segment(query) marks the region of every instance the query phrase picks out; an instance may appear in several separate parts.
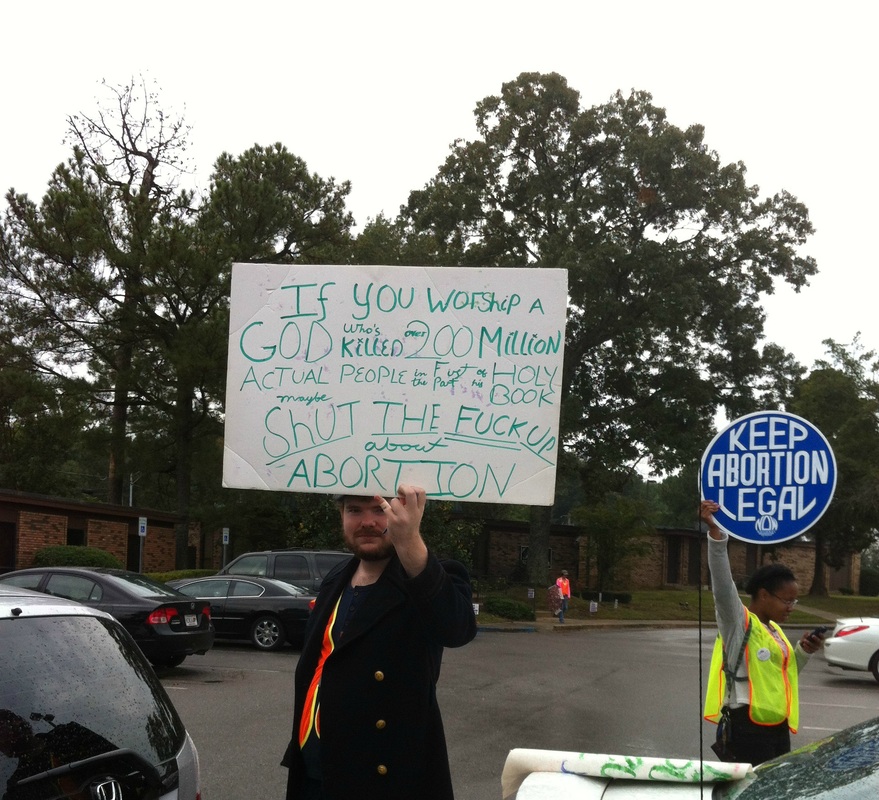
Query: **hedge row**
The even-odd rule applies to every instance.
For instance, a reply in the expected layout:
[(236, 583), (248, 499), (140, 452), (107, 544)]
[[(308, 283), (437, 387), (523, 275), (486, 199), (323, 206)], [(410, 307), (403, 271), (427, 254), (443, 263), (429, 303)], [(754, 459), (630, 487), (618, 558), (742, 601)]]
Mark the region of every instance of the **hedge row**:
[(109, 553), (98, 548), (83, 546), (59, 545), (44, 547), (35, 553), (34, 565), (42, 567), (49, 566), (66, 566), (103, 567), (120, 569), (125, 568), (121, 561)]
[(506, 598), (490, 596), (486, 598), (484, 605), (484, 612), (507, 619), (517, 621), (532, 621), (536, 618), (534, 612), (530, 606), (520, 602)]

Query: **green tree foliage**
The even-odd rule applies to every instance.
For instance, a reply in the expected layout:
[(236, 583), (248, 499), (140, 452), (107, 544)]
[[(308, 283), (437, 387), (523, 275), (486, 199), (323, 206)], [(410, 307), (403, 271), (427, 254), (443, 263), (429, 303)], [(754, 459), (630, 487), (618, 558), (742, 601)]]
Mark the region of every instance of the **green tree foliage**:
[(879, 595), (879, 569), (871, 567), (862, 567), (860, 581), (859, 594), (866, 596), (875, 596)]
[(655, 486), (654, 499), (657, 525), (687, 528), (695, 528), (701, 524), (698, 514), (700, 498), (699, 491), (699, 461), (693, 461), (672, 475), (667, 476)]
[(655, 527), (655, 518), (651, 507), (646, 502), (615, 493), (610, 493), (599, 502), (575, 508), (572, 513), (572, 520), (584, 529), (587, 541), (585, 549), (586, 557), (586, 576), (595, 566), (597, 577), (597, 591), (615, 588), (623, 588), (617, 585), (627, 559), (647, 554), (650, 546), (646, 535)]
[(177, 239), (189, 213), (190, 195), (176, 191), (174, 182), (181, 166), (187, 131), (184, 121), (167, 116), (157, 105), (155, 94), (132, 82), (127, 87), (106, 87), (111, 104), (92, 115), (72, 115), (68, 120), (68, 140), (72, 145), (72, 156), (53, 171), (46, 193), (39, 203), (11, 190), (7, 195), (8, 208), (0, 237), (0, 261), (11, 337), (29, 353), (36, 370), (51, 372), (61, 382), (73, 381), (87, 367), (94, 403), (109, 411), (111, 438), (107, 500), (121, 502), (129, 410), (137, 395), (136, 377), (143, 363), (137, 360), (150, 336), (145, 323), (159, 320), (166, 312), (160, 304), (167, 293), (161, 279), (169, 257), (169, 245)]
[[(658, 470), (671, 470), (695, 458), (710, 436), (715, 412), (722, 405), (734, 416), (753, 409), (762, 395), (781, 392), (777, 374), (797, 367), (779, 348), (760, 352), (764, 315), (759, 301), (781, 279), (798, 290), (817, 269), (813, 260), (797, 253), (813, 230), (805, 207), (786, 191), (764, 199), (746, 180), (743, 163), (726, 164), (705, 144), (702, 126), (675, 127), (647, 92), (617, 93), (602, 105), (583, 109), (578, 93), (558, 74), (524, 73), (476, 106), (477, 140), (454, 142), (451, 153), (425, 189), (412, 192), (401, 216), (410, 253), (423, 253), (424, 263), (476, 266), (542, 266), (568, 269), (570, 301), (566, 332), (561, 427), (564, 446), (579, 456), (586, 490), (610, 469), (644, 462)], [(537, 509), (532, 519), (532, 553), (544, 553), (550, 512)], [(531, 566), (532, 579), (545, 582), (545, 563)]]
[(344, 205), (350, 190), (350, 182), (336, 183), (334, 178), (324, 179), (315, 173), (309, 173), (305, 162), (278, 143), (268, 147), (255, 145), (237, 157), (224, 152), (215, 162), (208, 199), (201, 216), (201, 226), (218, 241), (225, 257), (232, 261), (283, 263), (344, 263), (351, 248), (351, 228), (355, 221)]
[(73, 155), (56, 169), (41, 203), (10, 191), (3, 233), (2, 264), (12, 300), (10, 306), (16, 339), (28, 348), (38, 369), (50, 370), (62, 381), (81, 380), (86, 373), (94, 403), (109, 410), (108, 502), (123, 503), (125, 474), (133, 474), (129, 448), (138, 435), (165, 440), (165, 470), (174, 477), (170, 505), (183, 518), (177, 529), (178, 562), (182, 565), (187, 542), (194, 440), (205, 419), (216, 418), (225, 352), (224, 346), (228, 269), (195, 226), (194, 196), (177, 187), (189, 133), (184, 121), (163, 112), (156, 94), (133, 82), (124, 87), (107, 87), (111, 103), (94, 114), (73, 115), (68, 121)]
[(0, 486), (13, 490), (44, 494), (64, 495), (83, 499), (81, 488), (81, 472), (87, 460), (89, 429), (93, 422), (88, 406), (75, 401), (75, 397), (59, 390), (58, 381), (51, 376), (32, 372), (27, 354), (8, 343), (0, 343)]
[(790, 410), (807, 419), (822, 431), (833, 449), (837, 464), (837, 483), (833, 501), (823, 516), (809, 532), (816, 542), (816, 561), (811, 594), (825, 594), (824, 565), (839, 567), (846, 555), (863, 551), (876, 540), (879, 523), (879, 385), (874, 378), (878, 366), (875, 351), (864, 351), (857, 339), (849, 349), (827, 339), (830, 360), (817, 362), (815, 369), (796, 388)]
[[(343, 207), (349, 187), (308, 173), (303, 162), (280, 146), (251, 148), (238, 159), (224, 153), (218, 161), (207, 199), (177, 187), (187, 145), (188, 127), (162, 110), (156, 93), (134, 83), (109, 88), (110, 106), (68, 119), (72, 156), (53, 172), (47, 192), (39, 203), (10, 190), (0, 235), (0, 268), (6, 341), (28, 356), (32, 373), (51, 375), (63, 393), (87, 388), (96, 415), (108, 420), (109, 461), (107, 501), (125, 502), (124, 482), (138, 472), (139, 495), (154, 498), (183, 517), (177, 528), (177, 566), (183, 566), (196, 481), (195, 513), (209, 512), (217, 503), (219, 485), (228, 323), (229, 269), (232, 259), (296, 261), (334, 258), (348, 253), (352, 220)], [(205, 475), (204, 463), (213, 467), (213, 475)]]

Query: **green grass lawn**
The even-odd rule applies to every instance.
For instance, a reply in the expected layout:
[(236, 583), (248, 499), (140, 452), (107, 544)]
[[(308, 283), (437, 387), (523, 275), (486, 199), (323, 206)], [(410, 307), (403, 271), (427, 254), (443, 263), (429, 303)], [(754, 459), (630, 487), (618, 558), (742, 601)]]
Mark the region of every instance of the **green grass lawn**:
[[(699, 620), (700, 593), (697, 589), (687, 590), (662, 590), (631, 592), (632, 600), (629, 604), (619, 604), (615, 607), (613, 602), (599, 602), (596, 613), (590, 613), (590, 601), (573, 597), (566, 615), (566, 619), (633, 620), (679, 620), (695, 622)], [(831, 613), (837, 617), (858, 616), (879, 616), (879, 598), (834, 594), (827, 597), (800, 595), (800, 605)], [(511, 587), (501, 592), (489, 592), (473, 599), (477, 602), (484, 602), (486, 595), (499, 595), (522, 602), (540, 612), (546, 609), (545, 590), (536, 590), (534, 600), (528, 600), (526, 587)], [(710, 590), (702, 590), (701, 595), (702, 620), (714, 622), (714, 603)], [(820, 623), (823, 618), (795, 608), (788, 621), (794, 624)], [(481, 611), (477, 620), (483, 623), (503, 621)], [(748, 603), (748, 595), (742, 595), (743, 602)]]

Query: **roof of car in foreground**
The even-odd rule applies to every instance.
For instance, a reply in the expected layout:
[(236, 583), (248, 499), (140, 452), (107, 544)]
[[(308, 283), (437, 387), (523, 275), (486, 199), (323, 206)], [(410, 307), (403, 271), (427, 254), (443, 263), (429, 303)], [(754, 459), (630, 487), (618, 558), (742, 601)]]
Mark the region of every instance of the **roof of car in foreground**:
[(11, 619), (27, 617), (60, 616), (89, 616), (111, 618), (108, 614), (73, 601), (9, 585), (0, 584), (0, 619)]
[(113, 567), (88, 566), (72, 565), (59, 565), (55, 566), (39, 566), (22, 568), (14, 571), (16, 574), (23, 573), (67, 572), (90, 574), (95, 573), (107, 575), (115, 575), (138, 574), (131, 571)]

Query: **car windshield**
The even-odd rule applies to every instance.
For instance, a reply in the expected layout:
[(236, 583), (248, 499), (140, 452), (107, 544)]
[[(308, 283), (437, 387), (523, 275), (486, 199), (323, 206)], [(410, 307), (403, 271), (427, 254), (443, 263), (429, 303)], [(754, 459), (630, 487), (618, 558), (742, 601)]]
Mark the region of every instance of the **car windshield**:
[(104, 573), (108, 579), (119, 584), (126, 590), (142, 597), (152, 597), (159, 596), (180, 599), (179, 592), (175, 589), (160, 583), (140, 574), (132, 572), (124, 573)]
[(5, 798), (9, 779), (20, 780), (48, 769), (118, 749), (130, 748), (156, 766), (174, 757), (184, 743), (184, 727), (151, 668), (121, 628), (114, 621), (85, 616), (58, 617), (30, 617), (0, 621), (0, 798)]
[(730, 784), (717, 784), (713, 797), (717, 800), (798, 800), (815, 797), (823, 800), (871, 800), (879, 796), (879, 718), (874, 718), (775, 760), (757, 767), (753, 778)]

